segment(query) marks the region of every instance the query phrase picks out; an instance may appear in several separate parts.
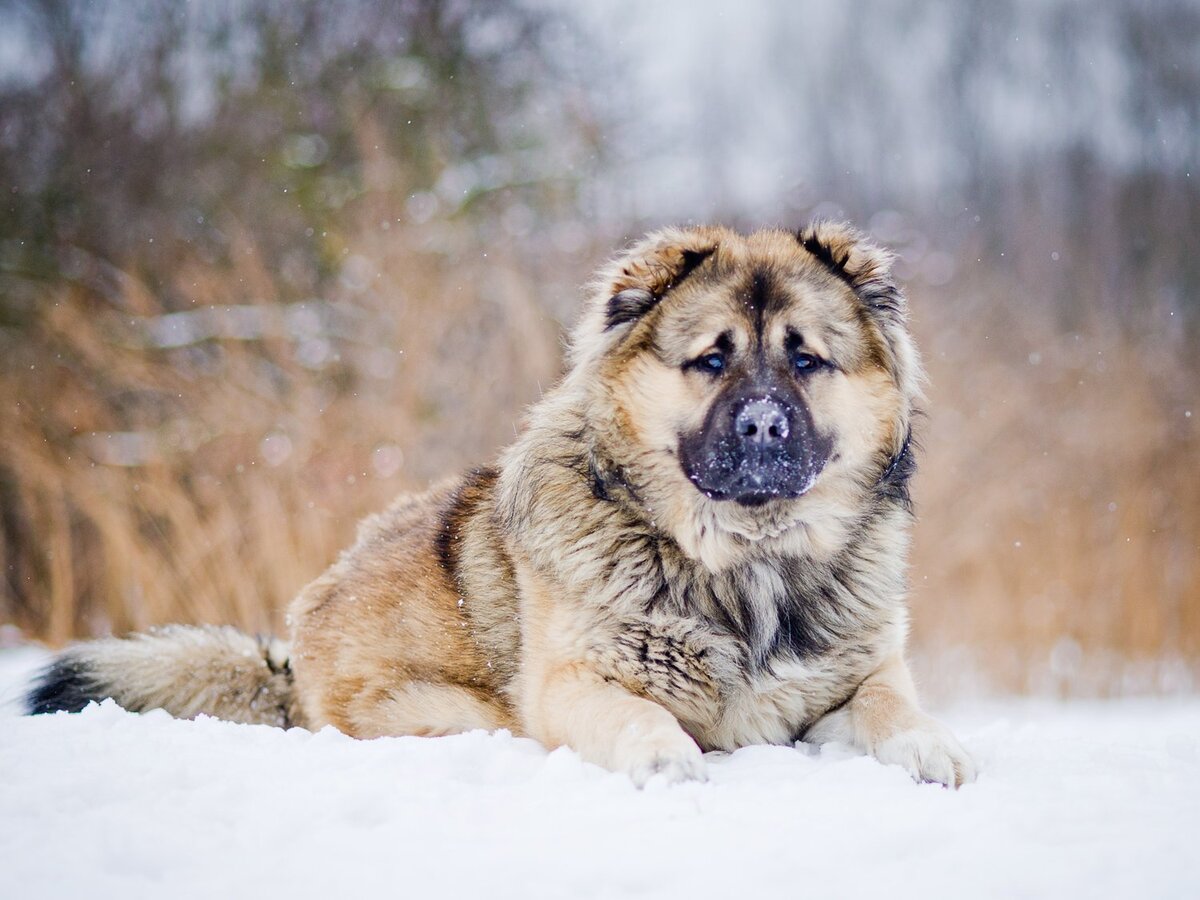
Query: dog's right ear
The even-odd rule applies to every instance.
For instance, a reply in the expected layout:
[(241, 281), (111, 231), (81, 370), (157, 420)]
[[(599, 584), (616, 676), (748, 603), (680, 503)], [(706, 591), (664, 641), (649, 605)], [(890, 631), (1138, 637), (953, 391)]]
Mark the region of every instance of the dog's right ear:
[(831, 273), (844, 281), (854, 292), (871, 313), (896, 323), (903, 323), (907, 303), (892, 273), (895, 254), (871, 241), (866, 235), (846, 223), (816, 221), (797, 232), (797, 239), (804, 248)]
[(718, 251), (720, 241), (730, 233), (719, 227), (666, 228), (650, 234), (616, 256), (599, 270), (587, 288), (588, 296), (582, 317), (573, 331), (569, 354), (572, 366), (578, 372), (586, 371), (607, 352), (622, 342), (638, 322), (654, 309), (666, 294), (689, 276), (693, 277)]
[(653, 233), (616, 258), (599, 273), (596, 286), (604, 300), (604, 332), (613, 331), (636, 322), (657, 305), (664, 295), (699, 267), (716, 251), (718, 244), (716, 229), (684, 229), (672, 228)]
[(622, 325), (636, 321), (648, 312), (660, 299), (647, 290), (639, 288), (628, 288), (617, 293), (609, 298), (605, 312), (605, 331), (609, 331)]

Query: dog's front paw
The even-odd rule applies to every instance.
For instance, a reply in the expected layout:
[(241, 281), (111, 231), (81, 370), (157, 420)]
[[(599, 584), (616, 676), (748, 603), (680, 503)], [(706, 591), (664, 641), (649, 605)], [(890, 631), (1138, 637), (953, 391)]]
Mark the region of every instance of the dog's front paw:
[(926, 717), (912, 727), (897, 731), (871, 748), (872, 755), (882, 763), (901, 765), (918, 781), (939, 783), (956, 788), (975, 779), (976, 769), (971, 757), (949, 730), (932, 718)]
[(687, 781), (703, 781), (707, 779), (704, 762), (700, 748), (683, 730), (673, 723), (668, 727), (661, 725), (648, 729), (635, 723), (626, 727), (619, 737), (612, 754), (612, 768), (628, 775), (637, 787), (642, 787), (653, 777), (660, 776), (669, 784)]

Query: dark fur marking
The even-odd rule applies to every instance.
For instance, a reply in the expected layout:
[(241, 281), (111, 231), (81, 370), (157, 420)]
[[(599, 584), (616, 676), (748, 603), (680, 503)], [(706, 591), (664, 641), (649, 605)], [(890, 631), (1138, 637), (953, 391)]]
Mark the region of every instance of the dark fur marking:
[(760, 269), (753, 272), (750, 287), (747, 293), (747, 305), (751, 313), (755, 335), (761, 351), (762, 336), (766, 314), (766, 309), (770, 299), (769, 295), (770, 287), (767, 274)]
[(900, 314), (904, 304), (902, 295), (888, 271), (879, 271), (867, 278), (862, 275), (852, 276), (845, 268), (850, 258), (850, 251), (846, 252), (840, 260), (834, 257), (832, 250), (814, 235), (805, 236), (802, 231), (796, 235), (802, 246), (849, 286), (869, 309), (893, 316)]
[(785, 653), (800, 659), (816, 656), (830, 649), (828, 641), (818, 636), (812, 613), (812, 600), (792, 595), (779, 605), (778, 610), (779, 623), (771, 645), (772, 654)]
[(616, 501), (621, 494), (634, 503), (640, 505), (642, 501), (635, 487), (628, 479), (622, 468), (602, 461), (593, 456), (590, 460), (586, 472), (593, 495), (599, 500)]
[(716, 247), (711, 247), (701, 250), (685, 250), (682, 255), (683, 259), (682, 266), (675, 274), (667, 289), (673, 288), (689, 275), (715, 251)]
[(906, 434), (900, 450), (892, 458), (882, 474), (876, 486), (877, 495), (889, 501), (897, 503), (910, 512), (912, 507), (909, 483), (916, 470), (917, 465), (912, 434), (910, 430)]
[(769, 269), (759, 268), (752, 272), (749, 285), (745, 292), (746, 304), (751, 314), (752, 322), (760, 350), (760, 354), (766, 350), (761, 341), (767, 317), (787, 305), (787, 295), (779, 289), (775, 275)]
[(90, 667), (75, 657), (69, 651), (49, 664), (38, 676), (35, 685), (25, 698), (26, 714), (35, 715), (64, 711), (75, 713), (81, 711), (89, 702), (105, 700), (108, 696), (96, 683), (95, 676)]
[(472, 470), (454, 492), (440, 514), (437, 532), (434, 539), (435, 549), (439, 563), (457, 589), (458, 583), (458, 565), (462, 526), (479, 501), (486, 487), (497, 479), (499, 471), (494, 468), (485, 467)]
[(630, 289), (617, 293), (609, 299), (606, 308), (606, 319), (605, 332), (627, 323), (636, 321), (642, 317), (659, 302), (660, 297), (641, 289)]
[(608, 491), (607, 485), (593, 461), (589, 466), (590, 483), (592, 495), (596, 500), (604, 502), (614, 502)]
[(685, 694), (704, 692), (710, 683), (705, 673), (700, 649), (692, 646), (686, 635), (671, 635), (660, 632), (645, 622), (628, 622), (625, 627), (615, 638), (619, 657), (630, 667), (616, 681), (637, 693), (647, 693), (677, 698)]
[[(606, 308), (605, 332), (621, 325), (638, 320), (655, 307), (665, 294), (685, 279), (714, 252), (716, 247), (699, 250), (682, 250), (682, 263), (672, 275), (670, 282), (657, 295), (641, 288), (631, 288), (619, 292), (609, 299)], [(630, 274), (627, 267), (624, 274)]]
[(837, 561), (821, 572), (818, 580), (812, 581), (811, 572), (805, 572), (798, 561), (793, 560), (784, 566), (784, 580), (790, 587), (787, 595), (778, 606), (779, 628), (773, 636), (771, 655), (803, 659), (827, 653), (836, 645), (843, 644), (859, 633), (875, 613), (861, 603), (864, 597), (853, 569), (849, 567), (860, 550), (856, 539), (844, 551)]
[(804, 236), (803, 231), (796, 236), (803, 247), (823, 264), (834, 274), (843, 280), (851, 287), (855, 287), (853, 279), (846, 270), (845, 266), (849, 259), (848, 251), (839, 261), (835, 258), (830, 247), (820, 242), (815, 235)]
[(286, 659), (281, 663), (276, 663), (272, 657), (270, 651), (270, 637), (259, 634), (255, 637), (258, 642), (260, 651), (267, 666), (270, 672), (275, 675), (284, 674), (291, 678), (290, 660)]

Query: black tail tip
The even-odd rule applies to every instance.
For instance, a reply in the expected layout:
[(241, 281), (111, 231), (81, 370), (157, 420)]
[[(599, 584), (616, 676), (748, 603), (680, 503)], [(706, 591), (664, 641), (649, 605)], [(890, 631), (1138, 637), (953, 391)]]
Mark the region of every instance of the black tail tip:
[(91, 668), (87, 663), (68, 652), (58, 657), (39, 674), (33, 687), (25, 697), (26, 715), (37, 715), (60, 711), (79, 712), (90, 702), (104, 699), (105, 695), (98, 691)]

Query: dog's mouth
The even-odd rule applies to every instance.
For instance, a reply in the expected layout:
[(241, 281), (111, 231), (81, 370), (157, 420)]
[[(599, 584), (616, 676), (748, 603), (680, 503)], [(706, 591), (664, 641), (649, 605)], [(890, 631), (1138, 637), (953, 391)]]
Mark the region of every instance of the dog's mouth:
[(776, 496), (768, 493), (754, 493), (752, 492), (736, 497), (735, 502), (742, 506), (751, 507), (758, 507), (764, 505)]
[(773, 501), (795, 500), (807, 494), (815, 485), (824, 466), (824, 460), (797, 460), (775, 461), (772, 465), (761, 467), (740, 467), (731, 473), (718, 466), (712, 466), (701, 472), (690, 471), (686, 460), (683, 461), (685, 472), (694, 486), (710, 500), (731, 502), (743, 507), (752, 508), (762, 507)]
[(815, 473), (802, 484), (784, 489), (762, 490), (749, 489), (730, 494), (727, 498), (741, 506), (754, 508), (763, 506), (774, 500), (793, 500), (801, 497), (808, 493), (818, 480)]

